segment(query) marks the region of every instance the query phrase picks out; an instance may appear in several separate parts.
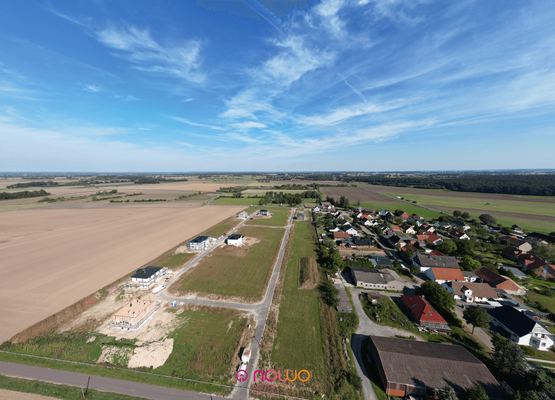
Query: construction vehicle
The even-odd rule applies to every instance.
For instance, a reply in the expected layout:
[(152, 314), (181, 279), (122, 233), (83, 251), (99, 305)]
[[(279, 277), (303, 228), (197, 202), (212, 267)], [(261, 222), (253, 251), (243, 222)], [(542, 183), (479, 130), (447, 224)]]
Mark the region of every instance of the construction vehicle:
[(174, 275), (173, 272), (171, 275), (166, 277), (165, 280), (165, 282), (169, 282), (172, 278), (173, 280)]

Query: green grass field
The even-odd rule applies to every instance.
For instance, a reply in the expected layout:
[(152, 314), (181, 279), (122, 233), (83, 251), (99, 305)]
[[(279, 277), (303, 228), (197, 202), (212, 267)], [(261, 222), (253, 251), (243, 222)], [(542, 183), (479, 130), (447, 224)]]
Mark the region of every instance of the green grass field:
[[(230, 309), (215, 308), (208, 310), (184, 310), (180, 314), (176, 314), (178, 327), (167, 336), (174, 339), (173, 351), (164, 365), (153, 370), (143, 367), (135, 370), (165, 375), (225, 384), (229, 382), (232, 377), (231, 371), (235, 362), (239, 361), (237, 352), (242, 334), (246, 326), (246, 319), (240, 316), (240, 312)], [(74, 333), (50, 334), (34, 338), (22, 343), (14, 344), (4, 343), (2, 350), (16, 353), (27, 354), (86, 363), (95, 364), (100, 356), (104, 345), (117, 345), (131, 354), (136, 346), (136, 340), (122, 339), (115, 341), (113, 337), (86, 332), (84, 333)], [(45, 360), (32, 359), (4, 353), (0, 353), (0, 359), (13, 362), (45, 364), (52, 368), (68, 370), (112, 377), (116, 379), (137, 380), (143, 381), (143, 376), (135, 374), (129, 370), (115, 371), (111, 369)], [(147, 377), (143, 382), (167, 386), (183, 388), (183, 382), (170, 380), (162, 377)], [(203, 391), (214, 390), (218, 387), (198, 385)], [(121, 367), (125, 368), (126, 359), (115, 361)], [(98, 336), (94, 341), (87, 343), (88, 338), (93, 335)], [(176, 308), (165, 311), (177, 313)], [(186, 385), (190, 390), (196, 386)], [(222, 392), (228, 390), (221, 387)]]
[(237, 198), (225, 197), (221, 197), (209, 203), (212, 204), (229, 205), (233, 205), (258, 206), (259, 204), (260, 198)]
[[(521, 218), (516, 218), (500, 216), (496, 215), (492, 213), (497, 223), (503, 226), (508, 227), (512, 226), (513, 224), (517, 224), (522, 228), (529, 231), (535, 231), (539, 232), (548, 233), (555, 231), (555, 222), (537, 220)], [(478, 220), (480, 213), (470, 213), (471, 218)]]
[(255, 195), (264, 196), (268, 191), (272, 191), (276, 193), (293, 194), (300, 194), (305, 192), (309, 190), (290, 190), (272, 189), (268, 188), (270, 189), (248, 189), (242, 192), (243, 196), (250, 196)]
[(466, 208), (489, 211), (494, 211), (507, 212), (551, 216), (555, 216), (555, 204), (549, 203), (505, 200), (481, 199), (462, 197), (453, 197), (426, 195), (403, 194), (401, 195), (397, 194), (383, 193), (392, 196), (401, 196), (410, 201), (416, 201), (420, 204), (434, 205), (450, 207), (454, 209), (461, 208)]
[(263, 296), (266, 283), (269, 279), (285, 229), (279, 229), (244, 226), (236, 232), (257, 239), (261, 242), (238, 248), (231, 246), (225, 246), (214, 250), (209, 256), (204, 258), (197, 266), (184, 276), (182, 281), (178, 284), (180, 292), (198, 292), (206, 294), (215, 294), (253, 299), (258, 299)]
[[(229, 231), (238, 225), (242, 220), (237, 219), (237, 215), (234, 215), (223, 221), (201, 233), (201, 235), (208, 235), (217, 238), (223, 234)], [(248, 209), (247, 212), (251, 212)]]
[(327, 373), (321, 330), (319, 308), (319, 298), (316, 290), (303, 290), (298, 288), (300, 261), (300, 257), (317, 257), (309, 230), (309, 222), (296, 222), (294, 226), (289, 260), (285, 274), (278, 318), (277, 333), (273, 346), (271, 357), (272, 364), (277, 368), (288, 369), (306, 369), (310, 371), (312, 376), (324, 377)]
[(248, 221), (245, 225), (255, 225), (278, 226), (286, 226), (289, 214), (289, 208), (283, 209), (270, 209), (271, 213), (274, 214), (271, 218), (263, 217), (254, 217), (254, 219)]
[(397, 209), (401, 209), (410, 215), (410, 214), (415, 213), (424, 218), (428, 220), (438, 218), (441, 214), (437, 212), (426, 209), (415, 205), (404, 203), (361, 203), (361, 207), (366, 208), (372, 208), (378, 211), (385, 208), (391, 212), (393, 212)]
[[(28, 393), (51, 397), (64, 400), (83, 400), (82, 388), (72, 386), (62, 385), (39, 381), (10, 377), (0, 375), (0, 388), (3, 389), (17, 392)], [(87, 400), (141, 400), (145, 398), (124, 395), (120, 394), (99, 391), (88, 389), (87, 396)]]

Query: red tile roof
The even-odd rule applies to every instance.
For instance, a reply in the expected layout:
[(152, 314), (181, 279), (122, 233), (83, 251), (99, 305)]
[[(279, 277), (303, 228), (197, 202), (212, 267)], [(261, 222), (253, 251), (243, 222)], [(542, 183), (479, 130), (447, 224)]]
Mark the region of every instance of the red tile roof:
[(416, 235), (416, 238), (421, 241), (423, 241), (427, 239), (428, 237), (428, 235)]
[(348, 233), (344, 232), (334, 232), (334, 239), (347, 239), (351, 236)]
[(419, 296), (413, 295), (402, 295), (401, 300), (405, 306), (414, 317), (418, 323), (425, 322), (432, 322), (437, 323), (448, 324), (426, 300)]
[(442, 238), (437, 235), (434, 234), (430, 234), (430, 236), (429, 234), (427, 240), (433, 243), (438, 240)]
[(465, 280), (461, 270), (454, 268), (431, 268), (431, 269), (436, 280), (455, 281), (463, 281)]
[(391, 225), (391, 229), (393, 230), (400, 231), (400, 230), (399, 226), (395, 225)]
[(437, 250), (432, 250), (432, 253), (431, 251), (430, 255), (439, 256), (445, 256), (445, 255)]

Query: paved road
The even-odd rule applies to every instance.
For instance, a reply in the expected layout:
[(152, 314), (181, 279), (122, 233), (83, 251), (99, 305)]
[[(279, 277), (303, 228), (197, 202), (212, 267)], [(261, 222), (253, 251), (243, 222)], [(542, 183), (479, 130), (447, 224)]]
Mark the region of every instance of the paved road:
[(226, 398), (192, 392), (152, 385), (135, 382), (114, 379), (60, 370), (53, 370), (45, 368), (19, 364), (4, 362), (0, 361), (0, 374), (8, 376), (38, 380), (54, 383), (86, 388), (89, 377), (90, 376), (90, 389), (127, 395), (156, 400), (199, 400), (224, 399)]
[[(476, 327), (474, 330), (474, 336), (478, 338), (489, 350), (493, 350), (493, 345), (490, 337), (482, 328)], [(458, 305), (462, 302), (458, 302), (457, 306), (455, 308), (455, 312), (462, 321), (465, 326), (472, 332), (472, 324), (467, 324), (463, 317), (463, 309)]]

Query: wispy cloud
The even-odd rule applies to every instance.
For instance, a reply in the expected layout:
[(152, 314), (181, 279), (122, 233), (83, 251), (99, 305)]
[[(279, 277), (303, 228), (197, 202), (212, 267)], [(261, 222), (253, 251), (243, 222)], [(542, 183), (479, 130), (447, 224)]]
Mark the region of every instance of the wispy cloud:
[(210, 125), (194, 122), (184, 118), (178, 117), (169, 117), (172, 119), (176, 121), (181, 122), (188, 125), (194, 126), (207, 128), (217, 130), (223, 130), (225, 129), (219, 126)]
[(268, 126), (267, 125), (257, 122), (253, 121), (249, 121), (247, 122), (237, 123), (229, 125), (235, 128), (241, 129), (260, 128), (265, 128)]
[(148, 29), (141, 29), (131, 25), (116, 26), (112, 25), (96, 32), (96, 36), (101, 43), (116, 51), (115, 55), (132, 63), (136, 69), (147, 72), (159, 73), (180, 78), (190, 82), (199, 83), (205, 79), (205, 75), (199, 71), (201, 60), (200, 54), (201, 42), (196, 40), (189, 40), (179, 44), (162, 44), (153, 39)]
[(83, 88), (83, 89), (87, 91), (95, 93), (102, 92), (103, 90), (102, 88), (96, 85), (88, 85)]
[(114, 95), (114, 98), (126, 102), (132, 102), (139, 101), (140, 99), (132, 95)]
[(305, 125), (316, 126), (331, 126), (345, 121), (358, 116), (381, 113), (401, 107), (408, 103), (405, 101), (396, 101), (389, 104), (380, 104), (368, 103), (358, 104), (346, 107), (337, 108), (325, 114), (312, 116), (306, 116), (298, 117), (298, 122)]

